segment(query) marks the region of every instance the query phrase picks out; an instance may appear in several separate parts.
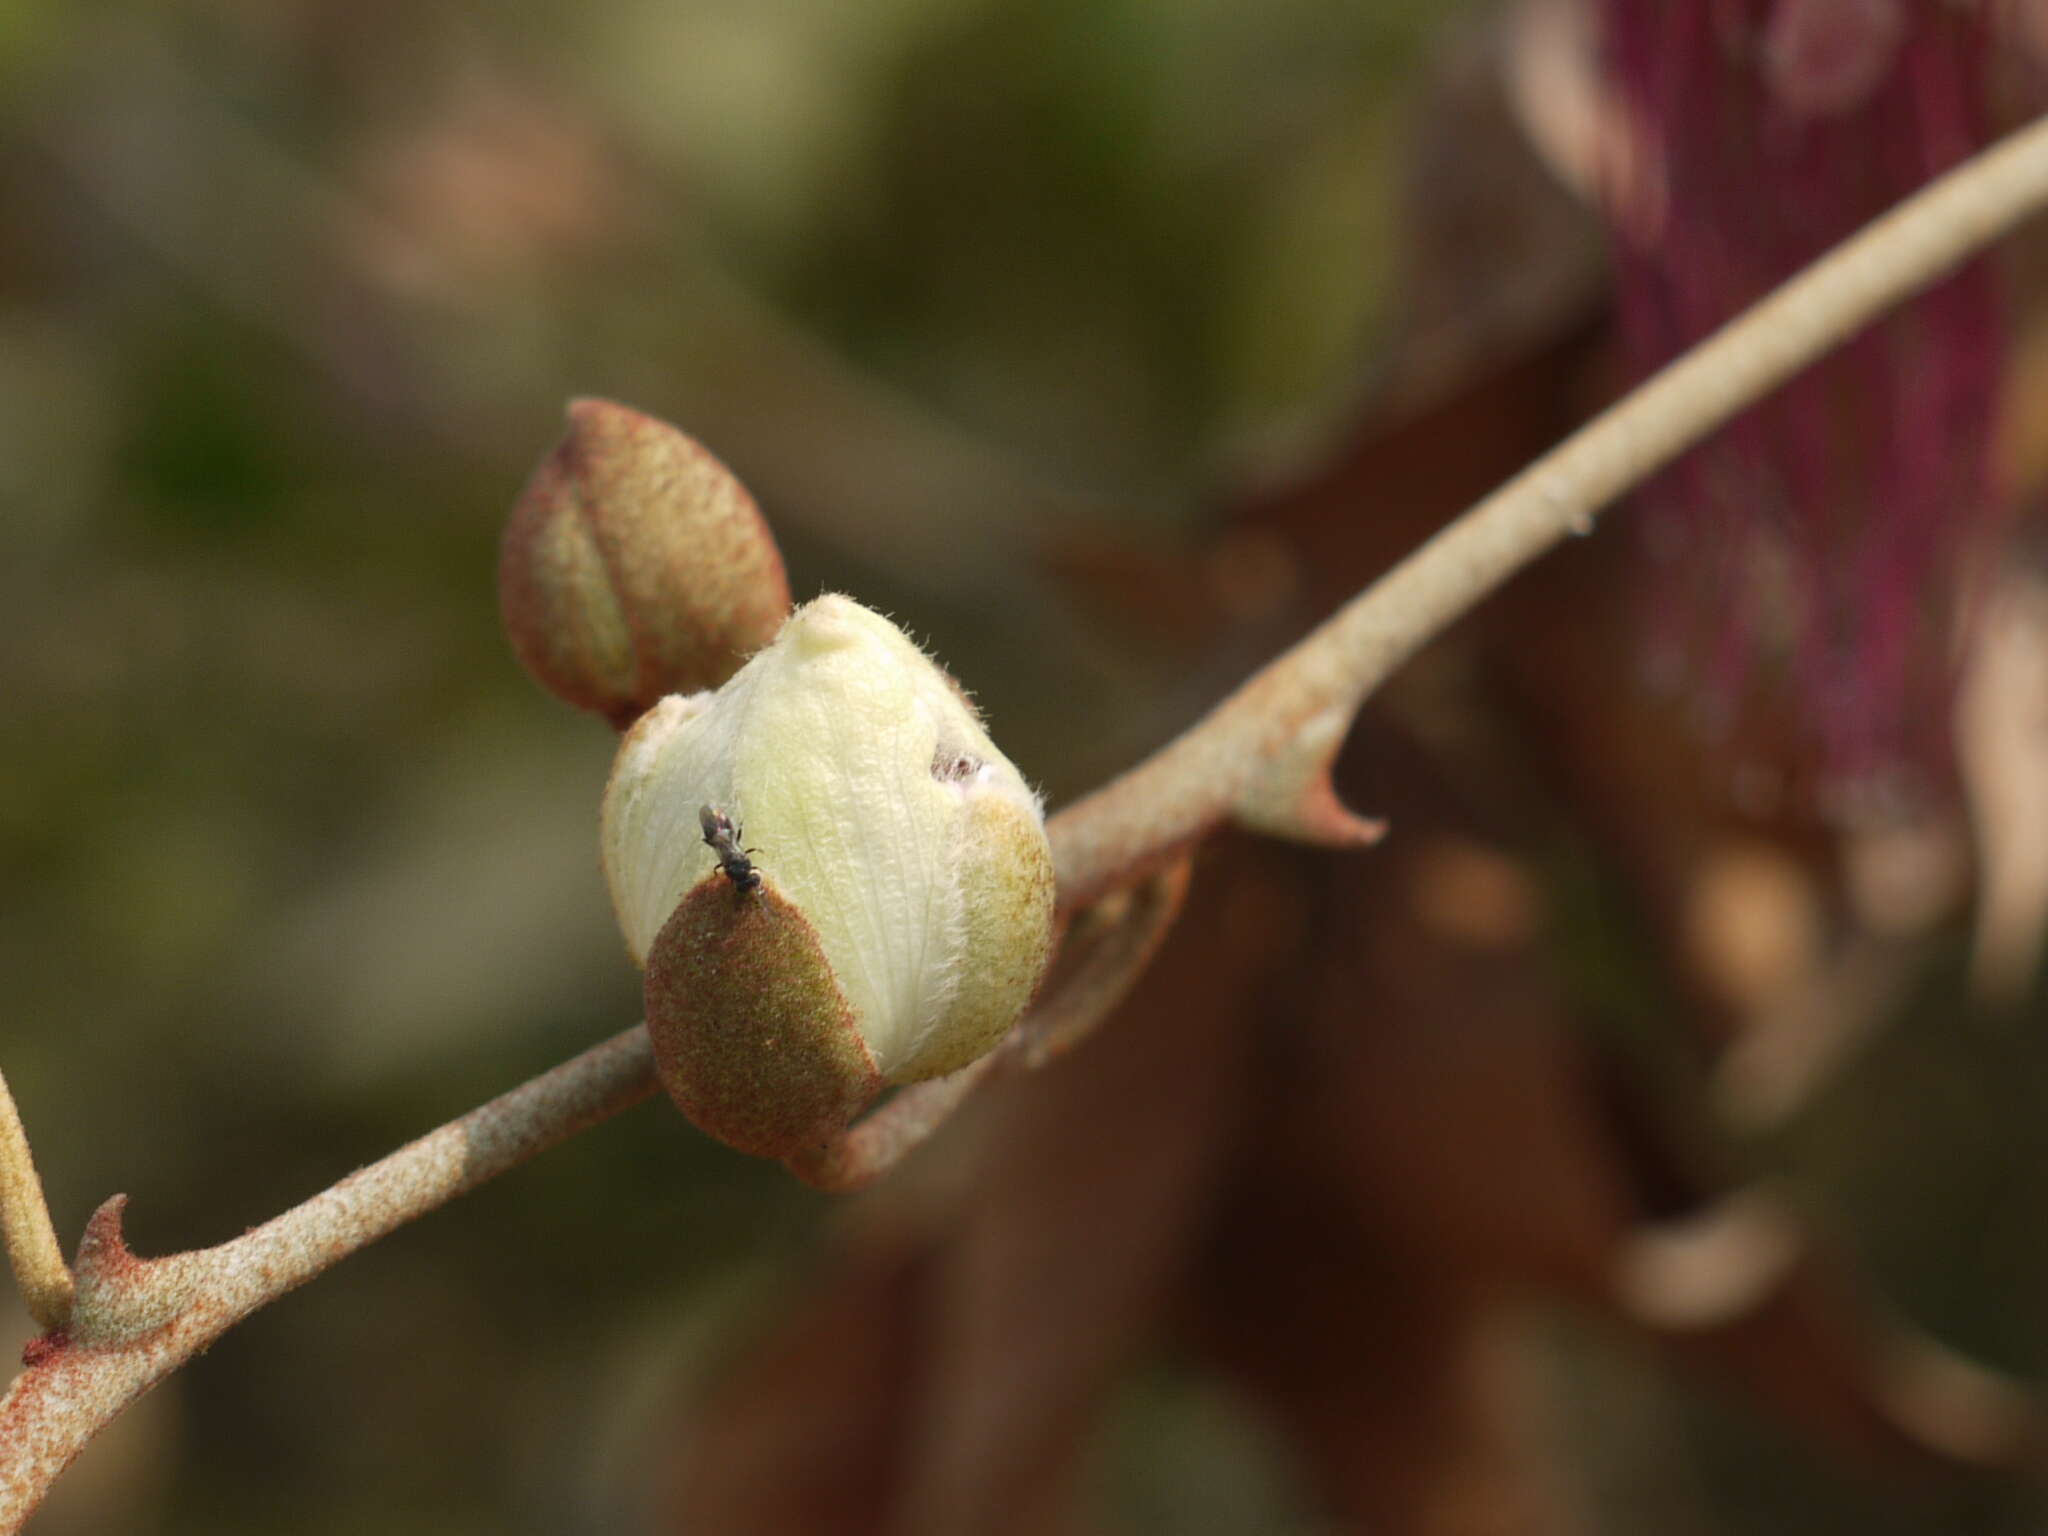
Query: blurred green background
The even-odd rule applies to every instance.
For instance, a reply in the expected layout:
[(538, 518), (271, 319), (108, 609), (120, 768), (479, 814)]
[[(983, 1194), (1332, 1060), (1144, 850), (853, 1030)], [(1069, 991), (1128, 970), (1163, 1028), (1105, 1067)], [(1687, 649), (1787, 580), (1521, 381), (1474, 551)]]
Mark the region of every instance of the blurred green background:
[[(739, 471), (781, 534), (798, 595), (844, 587), (903, 621), (976, 690), (1005, 749), (1058, 801), (1163, 737), (1254, 659), (1197, 668), (1091, 624), (1034, 553), (1048, 544), (1162, 547), (1207, 525), (1212, 488), (1278, 472), (1320, 440), (1391, 333), (1401, 162), (1425, 85), (1477, 24), (1462, 6), (1340, 0), (621, 0), (418, 6), (379, 0), (0, 1), (0, 1049), (67, 1236), (118, 1189), (143, 1254), (216, 1242), (632, 1020), (638, 999), (597, 872), (595, 815), (612, 738), (542, 695), (518, 671), (498, 631), (492, 575), (500, 520), (574, 394), (610, 395), (683, 424)], [(801, 1274), (833, 1207), (648, 1106), (379, 1245), (242, 1327), (134, 1410), (61, 1484), (38, 1531), (135, 1533), (633, 1531), (663, 1409)], [(1578, 1339), (1560, 1444), (1610, 1527), (1812, 1529), (1816, 1508), (1855, 1530), (1879, 1506), (1842, 1488), (1761, 1510), (1742, 1501), (1775, 1449), (1642, 1361)], [(1244, 1414), (1171, 1361), (1124, 1391), (1102, 1426), (1101, 1524), (1129, 1531), (1312, 1531), (1284, 1456)], [(1936, 1082), (1970, 1122), (1987, 1092), (2020, 1097), (1996, 1127), (2037, 1120), (2038, 1051), (1999, 1036), (1968, 1066), (1909, 1032), (1867, 1091)], [(1881, 1145), (1841, 1159), (1825, 1128), (1795, 1147), (1868, 1223), (1881, 1273), (1939, 1303), (1943, 1255), (1889, 1230)], [(2025, 1132), (1989, 1128), (1932, 1202), (2005, 1199)], [(1931, 1320), (2015, 1366), (2048, 1354), (2041, 1327), (1966, 1302)]]
[[(1436, 5), (1064, 3), (521, 3), (476, 7), (321, 1), (90, 5), (5, 0), (0, 25), (0, 953), (9, 999), (0, 1044), (68, 1243), (99, 1199), (127, 1190), (138, 1252), (215, 1242), (634, 1018), (638, 1001), (595, 864), (595, 811), (611, 737), (538, 693), (513, 664), (497, 628), (492, 574), (500, 520), (574, 393), (608, 394), (686, 424), (748, 479), (783, 537), (798, 594), (841, 586), (898, 615), (977, 689), (1009, 751), (1056, 795), (1079, 789), (1186, 713), (1152, 665), (1080, 635), (1048, 580), (1014, 576), (1025, 537), (1046, 526), (1171, 533), (1212, 464), (1315, 409), (1347, 375), (1376, 322), (1404, 83), (1445, 17)], [(42, 1519), (52, 1531), (388, 1533), (630, 1529), (640, 1433), (683, 1358), (721, 1344), (738, 1299), (794, 1276), (830, 1207), (650, 1106), (423, 1224), (254, 1320), (139, 1407), (74, 1469)]]

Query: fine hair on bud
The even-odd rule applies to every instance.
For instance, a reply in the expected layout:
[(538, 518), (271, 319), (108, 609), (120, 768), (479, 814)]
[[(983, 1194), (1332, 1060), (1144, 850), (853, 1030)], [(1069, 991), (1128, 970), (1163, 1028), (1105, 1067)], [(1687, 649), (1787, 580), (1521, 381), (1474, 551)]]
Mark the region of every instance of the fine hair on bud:
[[(717, 690), (668, 697), (647, 712), (623, 738), (604, 803), (604, 866), (630, 955), (648, 971), (648, 1018), (671, 1096), (707, 1131), (756, 1152), (789, 1136), (814, 1136), (818, 1106), (863, 1103), (882, 1087), (956, 1072), (996, 1046), (1029, 1003), (1051, 953), (1054, 881), (1040, 802), (992, 740), (963, 691), (889, 620), (844, 596), (826, 595), (796, 610), (773, 640)], [(812, 1025), (799, 1030), (761, 1001), (803, 996), (816, 1006)], [(684, 944), (708, 947), (688, 961), (672, 950)], [(840, 1095), (818, 1091), (826, 1077), (842, 1084)]]

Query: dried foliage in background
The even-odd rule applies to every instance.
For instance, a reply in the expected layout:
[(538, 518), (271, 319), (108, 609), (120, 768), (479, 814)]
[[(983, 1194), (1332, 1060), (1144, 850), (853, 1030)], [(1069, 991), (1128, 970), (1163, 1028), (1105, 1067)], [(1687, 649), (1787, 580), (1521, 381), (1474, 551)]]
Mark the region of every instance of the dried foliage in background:
[[(1531, 100), (1598, 117), (1598, 97), (1513, 84), (1543, 64), (1540, 6), (1449, 41), (1432, 9), (1367, 20), (1315, 5), (1180, 16), (934, 5), (819, 20), (631, 5), (478, 23), (311, 5), (74, 17), (31, 8), (0, 54), (13, 79), (8, 206), (60, 215), (8, 221), (0, 394), (21, 424), (5, 583), (8, 1062), (67, 1232), (107, 1188), (130, 1187), (144, 1252), (206, 1244), (610, 1028), (634, 1006), (589, 852), (605, 742), (573, 738), (509, 673), (481, 584), (505, 498), (568, 392), (602, 390), (678, 418), (732, 459), (784, 536), (798, 593), (842, 583), (915, 616), (1061, 802), (1130, 761), (1591, 410), (1618, 377), (1591, 219), (1528, 158)], [(2022, 553), (1962, 694), (1969, 815), (1936, 801), (1842, 824), (1796, 793), (1807, 723), (1757, 708), (1720, 735), (1643, 690), (1625, 537), (1560, 553), (1407, 669), (1345, 761), (1346, 802), (1393, 820), (1379, 852), (1305, 855), (1233, 837), (1196, 865), (1182, 926), (1125, 1016), (1041, 1075), (994, 1087), (917, 1165), (830, 1223), (808, 1298), (795, 1290), (823, 1208), (650, 1113), (584, 1139), (257, 1321), (139, 1408), (64, 1484), (37, 1529), (597, 1528), (786, 1518), (813, 1494), (902, 1528), (1054, 1528), (1082, 1503), (1139, 1529), (1311, 1528), (1335, 1510), (1382, 1528), (1461, 1530), (1780, 1522), (1822, 1529), (2029, 1528), (2039, 1496), (1996, 1477), (1896, 1498), (1902, 1471), (2031, 1457), (2032, 1408), (1919, 1331), (2025, 1376), (2039, 1371), (2040, 1044), (2026, 1025), (2045, 868), (2024, 834), (2038, 757)], [(2028, 506), (2031, 310), (2020, 304), (1999, 426), (2005, 490)], [(1731, 1412), (1610, 1337), (1708, 1358), (1752, 1388)], [(1778, 6), (1863, 22), (1893, 6)], [(1973, 985), (2021, 1027), (1968, 1011)]]

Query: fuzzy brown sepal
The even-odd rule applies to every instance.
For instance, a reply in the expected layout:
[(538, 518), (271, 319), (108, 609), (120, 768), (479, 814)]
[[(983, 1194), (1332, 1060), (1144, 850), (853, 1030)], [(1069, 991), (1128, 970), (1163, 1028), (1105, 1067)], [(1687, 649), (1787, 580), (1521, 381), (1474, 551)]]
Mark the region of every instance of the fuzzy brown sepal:
[(688, 892), (656, 938), (646, 959), (645, 1006), (658, 1074), (670, 1097), (698, 1128), (740, 1151), (784, 1159), (822, 1144), (844, 1129), (880, 1090), (883, 1082), (808, 920), (768, 884), (744, 893), (716, 872)]
[(501, 551), (499, 582), (502, 617), (518, 659), (542, 685), (572, 705), (599, 713), (622, 729), (662, 696), (716, 687), (774, 635), (791, 608), (781, 554), (752, 498), (727, 468), (693, 439), (662, 421), (610, 402), (583, 398), (570, 404), (568, 433), (536, 470), (512, 511)]

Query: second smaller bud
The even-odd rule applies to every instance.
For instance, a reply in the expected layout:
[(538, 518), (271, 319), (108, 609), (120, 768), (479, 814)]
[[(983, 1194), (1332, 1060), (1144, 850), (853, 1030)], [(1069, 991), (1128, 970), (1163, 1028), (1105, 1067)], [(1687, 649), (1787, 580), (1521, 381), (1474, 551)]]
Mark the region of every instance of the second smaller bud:
[(773, 636), (789, 612), (790, 598), (780, 552), (752, 497), (723, 464), (693, 439), (667, 423), (608, 401), (581, 398), (569, 406), (569, 432), (535, 471), (517, 503), (504, 534), (498, 575), (502, 617), (515, 651), (531, 676), (568, 703), (598, 713), (622, 729), (666, 694), (716, 687)]

